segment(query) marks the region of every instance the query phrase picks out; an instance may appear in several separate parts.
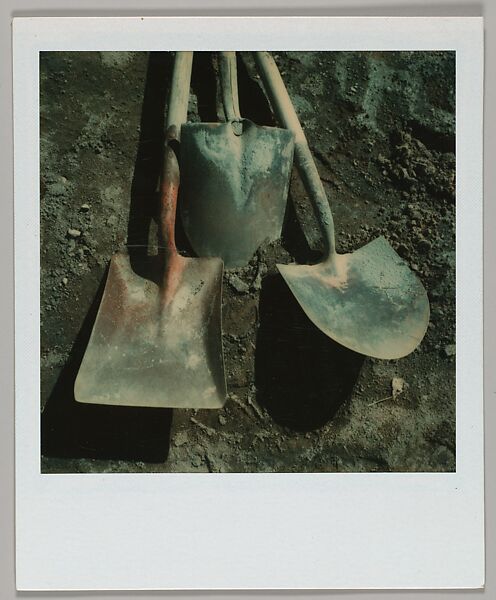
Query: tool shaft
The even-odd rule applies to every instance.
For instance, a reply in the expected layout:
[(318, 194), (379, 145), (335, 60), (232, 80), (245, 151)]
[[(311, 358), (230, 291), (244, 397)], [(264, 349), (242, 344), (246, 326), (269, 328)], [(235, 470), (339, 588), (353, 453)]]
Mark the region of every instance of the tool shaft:
[(187, 121), (187, 115), (190, 87), (193, 56), (193, 52), (185, 51), (176, 52), (170, 92), (166, 129), (172, 126), (176, 126), (177, 130), (177, 139), (180, 139), (180, 126)]
[(174, 149), (179, 140), (181, 126), (187, 119), (187, 114), (192, 68), (193, 52), (178, 51), (175, 55), (174, 65), (169, 98), (163, 162), (159, 191), (159, 229), (161, 245), (165, 247), (169, 253), (176, 253), (175, 238), (175, 225), (177, 198), (180, 177), (178, 161)]
[(220, 77), (222, 94), (222, 100), (227, 121), (239, 120), (241, 118), (240, 113), (237, 77), (236, 52), (219, 52)]

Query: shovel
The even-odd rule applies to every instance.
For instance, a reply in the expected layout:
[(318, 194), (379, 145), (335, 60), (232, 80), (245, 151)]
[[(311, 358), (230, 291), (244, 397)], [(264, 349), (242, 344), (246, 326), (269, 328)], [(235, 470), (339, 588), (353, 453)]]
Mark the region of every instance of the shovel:
[(184, 181), (181, 192), (180, 210), (184, 228), (192, 247), (199, 256), (220, 256), (228, 269), (247, 265), (259, 246), (265, 241), (274, 241), (280, 237), (286, 207), (290, 173), (293, 157), (294, 141), (292, 132), (281, 128), (258, 126), (248, 120), (240, 117), (238, 98), (235, 52), (221, 52), (220, 57), (220, 76), (224, 109), (227, 117), (227, 123), (187, 123), (182, 127), (181, 164)]
[(278, 265), (278, 269), (301, 306), (312, 322), (327, 335), (341, 344), (361, 354), (384, 359), (396, 359), (411, 353), (424, 337), (429, 321), (429, 304), (426, 292), (420, 281), (384, 238), (380, 237), (352, 253), (338, 254), (335, 248), (335, 237), (332, 213), (306, 139), (275, 61), (268, 52), (255, 52), (255, 60), (274, 109), (280, 121), (295, 134), (295, 161), (314, 208), (324, 237), (325, 251), (322, 262), (314, 265)]
[(227, 399), (221, 339), (221, 295), (223, 264), (220, 258), (188, 258), (179, 255), (175, 247), (174, 234), (176, 203), (179, 184), (179, 167), (175, 152), (179, 138), (180, 126), (186, 120), (192, 61), (192, 52), (177, 52), (175, 60), (169, 106), (163, 168), (160, 185), (159, 254), (147, 258), (146, 264), (140, 266), (140, 276), (134, 269), (128, 251), (121, 251), (112, 257), (105, 288), (95, 323), (75, 384), (75, 397), (78, 402), (113, 405), (183, 408), (221, 408)]

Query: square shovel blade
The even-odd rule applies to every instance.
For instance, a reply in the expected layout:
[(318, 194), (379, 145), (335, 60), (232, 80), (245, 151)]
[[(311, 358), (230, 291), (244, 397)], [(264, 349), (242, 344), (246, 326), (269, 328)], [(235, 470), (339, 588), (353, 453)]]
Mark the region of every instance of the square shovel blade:
[(164, 253), (146, 258), (140, 268), (141, 276), (134, 270), (128, 252), (123, 251), (114, 255), (111, 261), (106, 285), (94, 326), (75, 384), (75, 399), (79, 402), (123, 406), (186, 408), (222, 408), (226, 399), (226, 392), (221, 335), (221, 300), (223, 265), (219, 258), (187, 258), (176, 254), (168, 258)]

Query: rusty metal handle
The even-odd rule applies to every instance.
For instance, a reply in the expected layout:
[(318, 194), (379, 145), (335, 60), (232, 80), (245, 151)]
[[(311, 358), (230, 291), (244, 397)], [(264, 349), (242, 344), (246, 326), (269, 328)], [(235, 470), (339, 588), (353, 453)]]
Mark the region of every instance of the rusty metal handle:
[(256, 51), (254, 55), (259, 71), (274, 111), (281, 123), (295, 135), (295, 159), (298, 170), (311, 201), (315, 212), (324, 238), (326, 258), (335, 255), (335, 237), (333, 217), (328, 200), (304, 133), (276, 63), (268, 51)]
[(239, 104), (239, 99), (237, 77), (236, 52), (231, 51), (229, 52), (219, 52), (220, 81), (221, 85), (222, 101), (227, 121), (235, 121), (241, 119)]
[(164, 149), (164, 158), (162, 174), (160, 185), (159, 233), (161, 246), (165, 246), (168, 251), (173, 253), (177, 252), (175, 244), (175, 225), (177, 200), (180, 178), (178, 161), (172, 145), (173, 140), (177, 139), (177, 131), (174, 125), (167, 130), (166, 136), (167, 142)]
[(177, 253), (175, 242), (175, 225), (178, 189), (180, 181), (179, 166), (175, 150), (180, 138), (181, 125), (187, 120), (187, 114), (192, 68), (193, 52), (181, 52), (176, 52), (169, 99), (163, 163), (159, 189), (159, 227), (160, 245), (165, 247), (169, 253)]

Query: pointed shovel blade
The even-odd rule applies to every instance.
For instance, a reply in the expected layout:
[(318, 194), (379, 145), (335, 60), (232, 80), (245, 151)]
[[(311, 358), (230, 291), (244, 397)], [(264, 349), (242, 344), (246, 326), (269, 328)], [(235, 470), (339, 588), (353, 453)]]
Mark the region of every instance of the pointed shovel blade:
[(183, 183), (179, 205), (185, 231), (194, 250), (200, 256), (216, 256), (222, 258), (227, 269), (246, 265), (263, 242), (280, 238), (286, 207), (295, 138), (290, 130), (259, 126), (243, 118), (241, 121), (215, 124), (203, 123), (186, 123), (181, 130), (181, 169)]
[(405, 356), (414, 350), (423, 338), (428, 326), (430, 309), (426, 292), (421, 282), (383, 237), (380, 237), (351, 254), (335, 255), (333, 259), (314, 265), (278, 265), (278, 269), (310, 320), (327, 335), (339, 343), (361, 354), (383, 359), (395, 359)]

